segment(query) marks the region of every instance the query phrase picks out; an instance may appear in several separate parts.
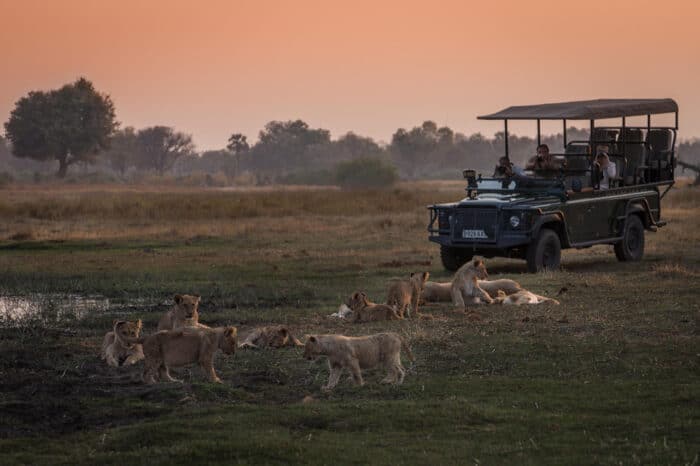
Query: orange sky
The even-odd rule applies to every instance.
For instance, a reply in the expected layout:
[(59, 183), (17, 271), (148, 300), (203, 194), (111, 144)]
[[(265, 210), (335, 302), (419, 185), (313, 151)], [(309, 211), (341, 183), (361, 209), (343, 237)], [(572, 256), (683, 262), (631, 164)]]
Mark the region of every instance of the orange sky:
[(30, 90), (55, 88), (84, 74), (113, 98), (121, 124), (140, 127), (162, 123), (192, 134), (199, 149), (222, 148), (231, 132), (245, 132), (253, 141), (266, 121), (302, 118), (310, 124), (330, 129), (334, 137), (350, 130), (388, 142), (398, 126), (411, 127), (429, 118), (468, 134), (478, 130), (490, 135), (501, 128), (498, 123), (476, 121), (476, 115), (496, 111), (508, 105), (605, 97), (673, 97), (680, 104), (681, 137), (700, 136), (700, 7), (698, 0), (516, 1), (491, 0), (465, 1), (201, 0), (0, 0), (0, 121), (6, 121), (15, 101)]

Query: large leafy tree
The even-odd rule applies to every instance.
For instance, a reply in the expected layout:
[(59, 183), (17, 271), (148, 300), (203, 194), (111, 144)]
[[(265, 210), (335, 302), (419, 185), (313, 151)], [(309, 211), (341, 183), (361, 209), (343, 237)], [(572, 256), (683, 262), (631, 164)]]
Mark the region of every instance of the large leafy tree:
[(289, 172), (300, 167), (308, 168), (308, 164), (314, 159), (314, 153), (311, 149), (316, 146), (330, 143), (330, 134), (329, 130), (310, 128), (308, 124), (301, 120), (292, 121), (272, 121), (266, 124), (265, 128), (259, 133), (259, 141), (251, 151), (251, 162), (254, 168), (264, 171), (273, 171), (279, 173)]
[(58, 177), (64, 178), (69, 166), (78, 162), (93, 162), (100, 151), (108, 148), (111, 137), (117, 126), (113, 102), (109, 96), (96, 91), (92, 83), (83, 77), (73, 83), (51, 91), (34, 91), (17, 101), (9, 119), (5, 124), (6, 135), (11, 144), (14, 156), (44, 161), (56, 159), (59, 163)]
[(116, 131), (112, 139), (109, 150), (105, 151), (105, 156), (111, 168), (119, 173), (123, 177), (128, 169), (136, 164), (136, 153), (138, 147), (136, 133), (133, 127), (127, 127), (122, 130)]
[(191, 136), (180, 132), (176, 132), (173, 128), (162, 126), (154, 126), (140, 130), (137, 134), (138, 153), (137, 166), (142, 168), (155, 170), (161, 176), (167, 171), (171, 169), (174, 164), (180, 157), (192, 155), (194, 152), (194, 146)]

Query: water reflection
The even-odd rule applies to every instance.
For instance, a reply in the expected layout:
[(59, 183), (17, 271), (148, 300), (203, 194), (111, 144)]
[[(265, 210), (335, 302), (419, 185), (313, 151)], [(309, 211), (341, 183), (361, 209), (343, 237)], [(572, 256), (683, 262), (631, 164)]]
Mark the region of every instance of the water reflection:
[(97, 296), (35, 294), (30, 296), (0, 296), (0, 321), (19, 321), (34, 318), (45, 320), (56, 319), (71, 317), (80, 319), (90, 312), (97, 312), (109, 310), (110, 304), (109, 299)]

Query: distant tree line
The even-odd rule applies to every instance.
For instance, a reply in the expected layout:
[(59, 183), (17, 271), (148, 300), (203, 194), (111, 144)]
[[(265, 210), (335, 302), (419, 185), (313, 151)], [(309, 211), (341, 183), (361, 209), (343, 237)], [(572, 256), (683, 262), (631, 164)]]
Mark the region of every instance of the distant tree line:
[[(65, 177), (71, 165), (84, 172), (90, 170), (109, 174), (124, 180), (147, 174), (183, 177), (196, 174), (223, 179), (225, 183), (236, 183), (243, 179), (257, 183), (286, 182), (313, 183), (333, 183), (345, 180), (349, 186), (354, 184), (353, 175), (389, 183), (398, 176), (406, 179), (459, 177), (462, 169), (470, 167), (488, 173), (504, 151), (504, 132), (496, 132), (492, 138), (477, 132), (468, 136), (429, 120), (410, 129), (398, 128), (388, 144), (381, 144), (370, 138), (350, 132), (335, 139), (324, 128), (312, 128), (303, 120), (271, 121), (259, 132), (257, 141), (251, 145), (244, 134), (233, 132), (221, 150), (197, 152), (190, 135), (166, 126), (156, 126), (139, 129), (128, 127), (120, 129), (116, 121), (114, 106), (109, 96), (98, 92), (88, 80), (82, 78), (57, 90), (31, 92), (17, 102), (5, 127), (6, 140), (0, 137), (0, 172), (45, 174), (52, 169), (60, 177)], [(535, 140), (511, 134), (509, 140), (511, 159), (521, 164), (534, 152)], [(700, 163), (700, 139), (679, 143), (679, 157), (690, 163)], [(562, 134), (543, 136), (543, 140), (554, 152), (564, 147)], [(572, 128), (567, 130), (569, 140), (587, 139), (588, 131)]]

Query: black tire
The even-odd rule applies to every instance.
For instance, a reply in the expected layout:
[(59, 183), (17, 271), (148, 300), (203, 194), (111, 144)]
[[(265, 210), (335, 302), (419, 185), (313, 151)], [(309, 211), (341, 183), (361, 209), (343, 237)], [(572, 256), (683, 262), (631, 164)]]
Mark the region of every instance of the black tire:
[(445, 269), (449, 271), (455, 271), (474, 256), (469, 250), (440, 245), (440, 255), (442, 263)]
[(528, 271), (532, 273), (540, 272), (546, 270), (558, 270), (560, 266), (561, 252), (561, 245), (560, 240), (556, 232), (547, 228), (542, 228), (539, 233), (538, 237), (528, 246), (526, 258)]
[(622, 262), (633, 261), (638, 261), (642, 259), (644, 252), (644, 226), (641, 219), (638, 215), (629, 215), (626, 220), (623, 229), (623, 239), (614, 245), (615, 254), (618, 260)]

